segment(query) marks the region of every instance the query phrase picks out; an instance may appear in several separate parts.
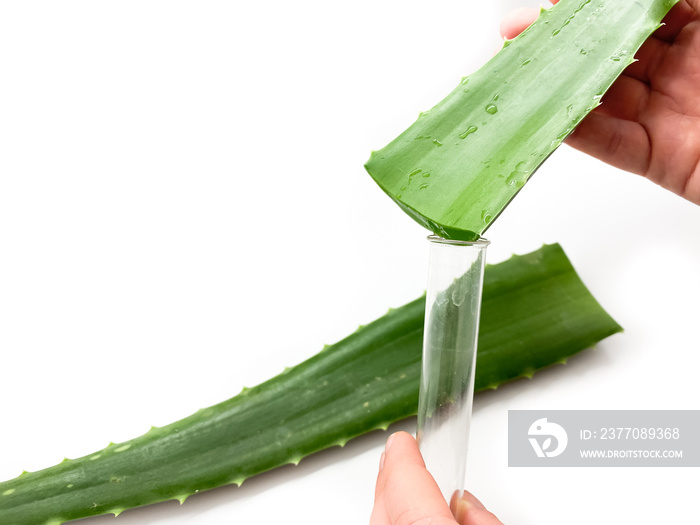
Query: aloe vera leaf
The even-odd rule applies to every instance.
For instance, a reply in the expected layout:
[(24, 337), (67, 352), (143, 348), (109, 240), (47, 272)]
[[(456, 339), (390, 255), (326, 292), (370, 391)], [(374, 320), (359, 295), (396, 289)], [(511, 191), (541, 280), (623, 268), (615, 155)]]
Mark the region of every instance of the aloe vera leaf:
[[(183, 501), (193, 493), (228, 484), (240, 484), (248, 477), (288, 463), (297, 463), (305, 456), (334, 445), (343, 445), (351, 438), (415, 414), (417, 407), (425, 305), (423, 296), (387, 314), (293, 368), (233, 398), (164, 427), (154, 428), (136, 439), (111, 445), (100, 451), (0, 483), (0, 524), (5, 525), (57, 525), (69, 520), (108, 513), (117, 515), (127, 508), (173, 499)], [(573, 354), (622, 329), (602, 308), (581, 282), (559, 245), (547, 245), (536, 251), (486, 268), (475, 389), (493, 388), (516, 377), (530, 376), (535, 370), (565, 360)]]
[(478, 238), (501, 213), (539, 166), (591, 110), (598, 105), (603, 94), (633, 60), (633, 56), (647, 37), (660, 26), (661, 19), (678, 0), (563, 0), (551, 9), (542, 11), (537, 21), (514, 40), (506, 42), (502, 50), (480, 69), (460, 83), (448, 96), (429, 111), (421, 114), (416, 122), (382, 150), (373, 152), (365, 167), (376, 182), (402, 209), (423, 226), (444, 237), (471, 240)]

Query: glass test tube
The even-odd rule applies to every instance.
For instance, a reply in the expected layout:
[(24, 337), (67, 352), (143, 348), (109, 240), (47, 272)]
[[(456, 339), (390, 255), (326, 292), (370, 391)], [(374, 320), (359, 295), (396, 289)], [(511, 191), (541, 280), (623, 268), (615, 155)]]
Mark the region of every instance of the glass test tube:
[(427, 467), (439, 486), (452, 511), (456, 514), (456, 501), (461, 497), (465, 484), (466, 464), (472, 407), (476, 353), (486, 247), (490, 242), (484, 239), (471, 242), (449, 240), (430, 235), (430, 259), (426, 299), (425, 326), (417, 427), (417, 439)]

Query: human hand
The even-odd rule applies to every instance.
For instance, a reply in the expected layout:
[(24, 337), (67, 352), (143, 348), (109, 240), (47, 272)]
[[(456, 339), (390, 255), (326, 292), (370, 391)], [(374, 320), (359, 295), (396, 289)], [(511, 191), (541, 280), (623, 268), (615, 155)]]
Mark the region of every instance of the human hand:
[[(642, 175), (654, 182), (695, 203), (700, 205), (700, 0), (680, 0), (665, 17), (663, 26), (647, 39), (635, 56), (637, 61), (625, 69), (602, 99), (602, 105), (591, 112), (566, 140), (569, 145), (618, 168)], [(501, 35), (509, 39), (514, 38), (532, 23), (540, 13), (538, 9), (522, 8), (509, 14), (501, 23)]]
[(380, 467), (376, 485), (374, 506), (370, 520), (370, 525), (457, 525), (504, 525), (472, 495), (465, 491), (461, 498), (454, 497), (450, 505), (454, 511), (454, 516), (443, 497), (439, 487), (426, 469), (415, 439), (407, 432), (398, 432), (390, 435), (380, 461)]

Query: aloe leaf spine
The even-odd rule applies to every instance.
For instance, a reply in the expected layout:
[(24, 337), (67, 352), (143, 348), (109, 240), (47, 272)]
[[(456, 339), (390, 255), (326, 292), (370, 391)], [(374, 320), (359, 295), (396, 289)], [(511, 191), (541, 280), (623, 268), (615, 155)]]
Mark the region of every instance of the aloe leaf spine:
[[(183, 502), (194, 493), (228, 484), (242, 484), (247, 478), (285, 464), (298, 463), (303, 457), (376, 429), (386, 429), (391, 422), (416, 414), (424, 322), (425, 300), (424, 296), (390, 312), (302, 363), (261, 384), (223, 402), (124, 443), (111, 444), (103, 450), (0, 483), (0, 524), (5, 525), (58, 525), (70, 520), (109, 513), (117, 515), (126, 509), (172, 499)], [(475, 389), (493, 388), (516, 377), (528, 377), (542, 367), (565, 361), (568, 357), (621, 330), (619, 325), (601, 308), (579, 278), (559, 245), (548, 245), (531, 253), (486, 268)]]

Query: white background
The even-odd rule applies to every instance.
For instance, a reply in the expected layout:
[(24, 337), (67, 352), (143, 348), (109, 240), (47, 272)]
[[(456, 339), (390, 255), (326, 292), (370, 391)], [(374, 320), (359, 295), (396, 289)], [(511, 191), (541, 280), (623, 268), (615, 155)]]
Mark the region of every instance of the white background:
[[(499, 48), (498, 25), (502, 16), (520, 2), (416, 1), (357, 0), (346, 4), (317, 0), (253, 2), (4, 2), (0, 13), (0, 480), (132, 438), (227, 398), (303, 360), (367, 322), (423, 293), (427, 258), (426, 234), (379, 190), (362, 168), (371, 151), (385, 145)], [(697, 469), (508, 469), (506, 427), (508, 409), (699, 409), (700, 209), (643, 179), (616, 170), (563, 146), (543, 167), (488, 232), (490, 263), (536, 249), (543, 243), (560, 242), (594, 295), (626, 330), (561, 365), (476, 397), (467, 487), (507, 524), (686, 523), (697, 514)], [(194, 496), (182, 506), (172, 501), (122, 514), (117, 524), (317, 523), (366, 524), (371, 509), (376, 468), (387, 433), (378, 432), (245, 483)], [(414, 431), (414, 420), (391, 427)], [(93, 524), (113, 523), (113, 516), (90, 520)]]

